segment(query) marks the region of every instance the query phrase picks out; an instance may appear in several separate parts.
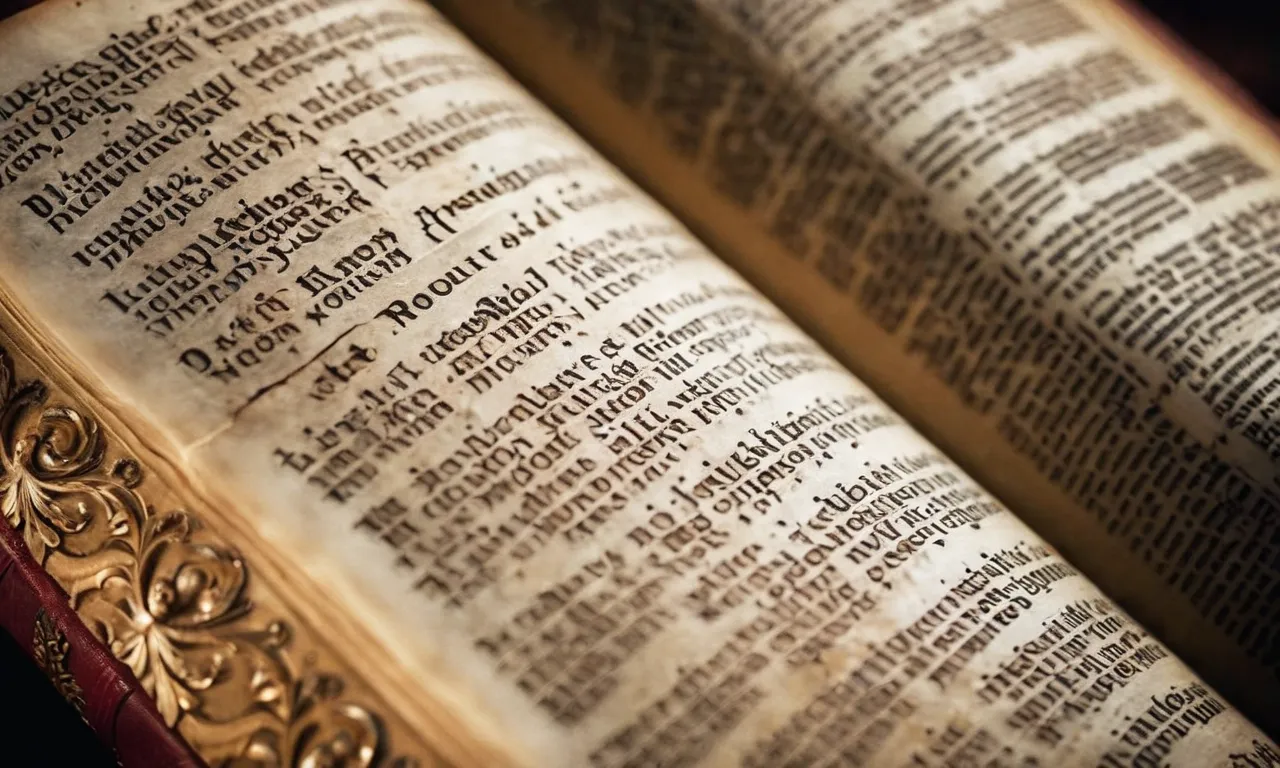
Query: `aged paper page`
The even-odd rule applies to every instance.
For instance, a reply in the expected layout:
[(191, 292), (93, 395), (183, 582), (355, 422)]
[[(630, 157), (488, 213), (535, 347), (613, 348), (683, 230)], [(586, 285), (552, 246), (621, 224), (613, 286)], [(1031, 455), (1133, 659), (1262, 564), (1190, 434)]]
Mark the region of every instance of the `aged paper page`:
[(361, 666), (396, 669), (426, 697), (467, 701), (467, 727), (504, 736), (517, 758), (536, 766), (967, 764), (1199, 765), (1275, 759), (1277, 747), (982, 489), (425, 6), (404, 1), (177, 0), (132, 10), (104, 2), (54, 5), (0, 28), (0, 47), (20, 65), (4, 73), (0, 116), (6, 137), (0, 212), (5, 301), (15, 318), (46, 335), (54, 353), (140, 424), (225, 514), (246, 519), (299, 573), (294, 589), (338, 617), (357, 618), (392, 655), (346, 643)]
[(1106, 3), (1000, 0), (638, 3), (547, 1), (498, 3), (504, 12), (445, 1), (440, 4), (661, 197), (845, 362), (1165, 639), (1272, 728), (1280, 728), (1276, 680), (1280, 665), (1280, 505), (1277, 501), (1277, 243), (1280, 203), (1273, 138), (1156, 50)]

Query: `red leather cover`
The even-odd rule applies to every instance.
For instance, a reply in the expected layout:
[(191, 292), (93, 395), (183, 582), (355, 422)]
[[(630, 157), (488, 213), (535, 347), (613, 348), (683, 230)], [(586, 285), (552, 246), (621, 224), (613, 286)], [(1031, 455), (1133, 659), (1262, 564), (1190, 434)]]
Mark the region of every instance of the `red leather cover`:
[[(0, 520), (0, 628), (9, 633), (29, 656), (51, 675), (62, 673), (59, 681), (50, 681), (75, 704), (88, 724), (125, 768), (196, 768), (204, 765), (182, 738), (168, 728), (136, 677), (89, 631), (70, 607), (67, 595), (32, 558), (16, 531)], [(50, 747), (51, 764), (58, 764), (56, 740)]]

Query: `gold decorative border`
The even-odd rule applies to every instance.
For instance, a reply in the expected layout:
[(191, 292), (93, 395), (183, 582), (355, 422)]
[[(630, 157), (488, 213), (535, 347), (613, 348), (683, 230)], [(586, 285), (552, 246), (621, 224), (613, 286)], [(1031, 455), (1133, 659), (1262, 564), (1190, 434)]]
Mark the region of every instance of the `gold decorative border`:
[(418, 759), (390, 755), (384, 720), (366, 707), (347, 699), (341, 677), (317, 669), (315, 653), (296, 658), (290, 624), (258, 615), (249, 597), (249, 569), (241, 556), (183, 511), (156, 512), (143, 495), (144, 472), (131, 457), (113, 457), (97, 419), (72, 405), (52, 404), (44, 381), (18, 379), (10, 354), (0, 344), (0, 515), (22, 535), (33, 556), (63, 586), (80, 618), (140, 680), (167, 723), (178, 730), (211, 765), (239, 768), (410, 767), (422, 765)]

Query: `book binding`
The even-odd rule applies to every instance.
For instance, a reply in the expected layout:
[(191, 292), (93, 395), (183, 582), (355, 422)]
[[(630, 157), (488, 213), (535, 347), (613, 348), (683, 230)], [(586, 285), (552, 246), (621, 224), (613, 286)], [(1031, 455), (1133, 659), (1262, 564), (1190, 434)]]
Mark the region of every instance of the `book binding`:
[(7, 525), (0, 525), (0, 628), (9, 633), (115, 756), (118, 763), (126, 768), (189, 768), (205, 765), (181, 737), (166, 726), (157, 709), (136, 677), (92, 634), (71, 608), (67, 594), (34, 560), (17, 531)]

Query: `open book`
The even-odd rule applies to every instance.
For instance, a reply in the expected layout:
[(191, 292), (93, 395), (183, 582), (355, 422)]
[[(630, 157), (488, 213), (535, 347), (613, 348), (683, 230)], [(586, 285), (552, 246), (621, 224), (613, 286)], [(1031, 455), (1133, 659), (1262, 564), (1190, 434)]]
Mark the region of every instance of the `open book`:
[(1268, 127), (1216, 90), (1117, 7), (1083, 0), (361, 0), (54, 0), (0, 24), (0, 401), (3, 405), (2, 513), (87, 626), (141, 682), (160, 716), (210, 763), (239, 765), (826, 766), (1279, 765), (1280, 679), (1280, 153)]

